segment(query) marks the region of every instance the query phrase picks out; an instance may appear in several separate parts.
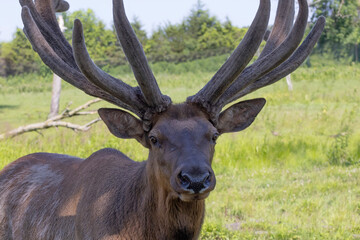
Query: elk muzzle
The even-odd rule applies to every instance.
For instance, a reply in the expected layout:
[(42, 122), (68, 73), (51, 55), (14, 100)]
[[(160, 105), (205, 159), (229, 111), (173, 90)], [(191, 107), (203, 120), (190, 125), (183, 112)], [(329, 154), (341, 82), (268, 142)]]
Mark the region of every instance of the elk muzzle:
[(202, 174), (192, 175), (188, 173), (184, 172), (180, 172), (178, 176), (178, 178), (180, 182), (181, 187), (185, 190), (193, 191), (193, 193), (197, 194), (202, 192), (209, 188), (209, 187), (211, 183), (211, 172), (207, 172)]
[(177, 170), (175, 175), (172, 179), (172, 185), (174, 189), (178, 194), (180, 199), (184, 201), (189, 201), (200, 200), (204, 199), (209, 196), (209, 194), (215, 187), (216, 183), (216, 179), (213, 170), (209, 167), (181, 167)]

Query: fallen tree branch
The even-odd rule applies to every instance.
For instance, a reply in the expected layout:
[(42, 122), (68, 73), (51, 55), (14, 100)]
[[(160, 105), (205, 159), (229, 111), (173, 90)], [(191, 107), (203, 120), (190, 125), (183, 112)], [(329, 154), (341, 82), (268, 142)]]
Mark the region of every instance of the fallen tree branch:
[[(78, 107), (73, 110), (70, 110), (69, 108), (69, 104), (68, 106), (62, 113), (46, 120), (47, 121), (57, 121), (65, 118), (69, 118), (78, 115), (86, 115), (84, 114), (79, 111), (86, 109), (92, 105), (102, 100), (98, 98), (96, 98)], [(94, 114), (98, 112), (96, 111), (91, 111), (90, 115), (91, 114)]]
[(71, 122), (59, 121), (64, 119), (69, 118), (76, 116), (92, 115), (97, 113), (97, 111), (86, 111), (80, 112), (85, 109), (96, 103), (102, 100), (97, 98), (86, 103), (72, 110), (68, 107), (60, 114), (51, 118), (50, 118), (43, 122), (31, 124), (24, 126), (19, 127), (15, 129), (0, 135), (0, 140), (13, 137), (20, 135), (24, 133), (46, 129), (54, 127), (62, 127), (71, 129), (75, 131), (82, 131), (80, 132), (88, 131), (91, 127), (94, 124), (102, 120), (99, 118), (97, 118), (84, 125), (81, 125), (70, 123)]

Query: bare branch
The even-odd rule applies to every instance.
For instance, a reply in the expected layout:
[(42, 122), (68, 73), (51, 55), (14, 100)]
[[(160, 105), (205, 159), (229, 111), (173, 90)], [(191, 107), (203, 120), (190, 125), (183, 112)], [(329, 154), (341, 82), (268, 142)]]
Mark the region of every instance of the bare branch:
[(73, 110), (68, 113), (69, 116), (75, 115), (80, 112), (80, 111), (88, 108), (92, 105), (101, 101), (101, 99), (97, 98), (92, 100), (91, 100), (86, 103), (85, 104), (80, 106)]
[(86, 115), (90, 115), (98, 113), (97, 112), (97, 110), (93, 110), (95, 111), (91, 111), (79, 112), (73, 115), (75, 116)]
[(60, 114), (49, 119), (43, 122), (31, 124), (24, 126), (19, 127), (6, 133), (0, 135), (0, 141), (7, 138), (11, 138), (25, 133), (34, 131), (38, 132), (38, 130), (46, 129), (56, 127), (62, 127), (72, 129), (72, 130), (81, 132), (88, 131), (91, 127), (94, 124), (102, 120), (99, 118), (97, 118), (84, 125), (80, 125), (71, 123), (70, 122), (60, 121), (61, 120), (72, 117), (82, 115), (90, 115), (97, 114), (97, 111), (86, 111), (80, 112), (83, 110), (88, 108), (92, 105), (102, 100), (97, 98), (90, 101), (78, 107), (71, 111), (67, 108)]
[(343, 6), (345, 1), (343, 0), (342, 0), (339, 7), (337, 14), (337, 16), (342, 16), (341, 12), (342, 6)]
[(49, 119), (46, 121), (57, 121), (66, 118), (72, 117), (76, 115), (85, 115), (83, 114), (79, 114), (80, 111), (88, 108), (92, 105), (96, 103), (101, 101), (101, 99), (97, 98), (92, 100), (91, 100), (84, 104), (78, 107), (73, 110), (70, 111), (68, 108), (68, 107), (60, 114)]

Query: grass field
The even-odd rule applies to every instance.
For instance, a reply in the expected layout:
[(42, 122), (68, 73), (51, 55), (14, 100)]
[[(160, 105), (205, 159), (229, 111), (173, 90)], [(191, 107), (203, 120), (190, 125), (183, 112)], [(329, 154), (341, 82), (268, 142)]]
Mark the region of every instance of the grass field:
[[(324, 62), (319, 58), (312, 58), (312, 67), (301, 67), (292, 77), (295, 91), (289, 92), (285, 80), (252, 94), (247, 98), (263, 97), (267, 98), (267, 104), (251, 127), (240, 133), (224, 135), (218, 141), (213, 167), (217, 177), (217, 187), (207, 200), (207, 212), (201, 239), (360, 239), (360, 65), (341, 65), (331, 62)], [(105, 147), (112, 147), (122, 151), (130, 157), (140, 161), (146, 159), (147, 151), (134, 140), (123, 140), (113, 137), (101, 122), (85, 133), (77, 133), (64, 129), (52, 129), (36, 133), (30, 133), (8, 140), (0, 141), (0, 169), (17, 158), (26, 154), (40, 151), (64, 153), (81, 157), (87, 157), (93, 152)], [(47, 117), (50, 99), (51, 77), (41, 77), (33, 75), (0, 80), (0, 133), (22, 125), (42, 121)], [(210, 59), (176, 65), (172, 64), (160, 63), (153, 66), (161, 88), (165, 94), (170, 95), (175, 102), (181, 102), (189, 95), (196, 93), (211, 77), (226, 57), (222, 56)], [(92, 98), (64, 83), (61, 106), (63, 108), (71, 101), (74, 108)], [(127, 68), (111, 70), (115, 74), (133, 85), (134, 81)], [(78, 123), (85, 123), (95, 117), (79, 118), (71, 120)], [(112, 106), (104, 102), (96, 104), (93, 109), (103, 106)]]

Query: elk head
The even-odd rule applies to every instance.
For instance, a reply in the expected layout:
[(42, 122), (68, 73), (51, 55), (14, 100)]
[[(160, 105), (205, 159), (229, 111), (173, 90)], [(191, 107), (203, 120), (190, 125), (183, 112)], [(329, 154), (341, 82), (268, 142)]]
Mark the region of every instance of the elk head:
[(162, 94), (147, 61), (143, 50), (125, 14), (123, 0), (113, 0), (114, 23), (120, 43), (131, 66), (139, 87), (133, 87), (109, 75), (96, 66), (90, 58), (85, 45), (81, 22), (75, 19), (72, 46), (66, 41), (59, 28), (54, 14), (57, 6), (66, 6), (65, 2), (60, 0), (54, 5), (51, 0), (36, 0), (34, 5), (33, 0), (20, 0), (23, 7), (22, 14), (25, 33), (44, 62), (58, 75), (66, 81), (90, 95), (101, 98), (133, 113), (138, 117), (119, 109), (100, 109), (99, 113), (112, 134), (120, 138), (133, 138), (149, 149), (148, 169), (166, 191), (185, 201), (204, 199), (215, 186), (215, 176), (211, 166), (216, 140), (218, 136), (224, 133), (241, 131), (250, 125), (265, 104), (265, 99), (255, 99), (236, 103), (223, 111), (224, 107), (251, 92), (276, 82), (296, 69), (307, 58), (320, 36), (325, 24), (324, 18), (319, 18), (313, 29), (301, 44), (307, 23), (308, 15), (307, 0), (299, 0), (299, 13), (294, 24), (294, 0), (279, 0), (277, 14), (274, 25), (261, 54), (252, 64), (248, 66), (264, 38), (267, 29), (270, 12), (270, 0), (260, 0), (260, 5), (255, 18), (244, 38), (225, 63), (208, 83), (195, 95), (188, 98), (185, 103), (174, 105), (168, 96)]

